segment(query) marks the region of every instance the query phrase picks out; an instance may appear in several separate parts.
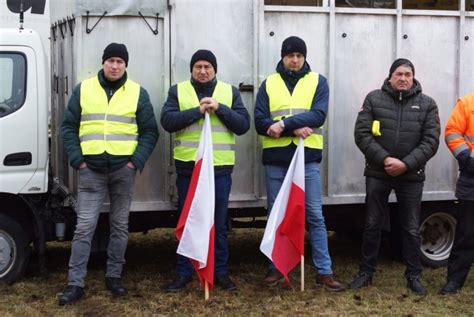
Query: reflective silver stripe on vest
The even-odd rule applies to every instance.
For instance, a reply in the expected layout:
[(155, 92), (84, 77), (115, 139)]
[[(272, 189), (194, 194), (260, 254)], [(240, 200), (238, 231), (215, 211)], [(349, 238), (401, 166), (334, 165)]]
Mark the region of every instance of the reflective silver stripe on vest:
[(136, 124), (136, 119), (131, 117), (126, 116), (122, 116), (109, 114), (110, 115), (102, 114), (88, 114), (84, 115), (81, 115), (81, 120), (82, 122), (86, 121), (101, 120), (111, 121), (130, 124)]
[[(193, 124), (179, 131), (180, 132), (191, 132), (202, 131), (203, 125), (201, 124)], [(212, 132), (230, 132), (230, 131), (226, 126), (220, 125), (212, 125), (211, 128)]]
[(287, 109), (272, 111), (271, 114), (272, 118), (289, 115), (296, 115), (302, 113), (309, 112), (309, 110), (307, 109), (298, 109), (292, 108), (294, 109)]
[(454, 155), (455, 156), (456, 156), (461, 152), (467, 149), (470, 149), (466, 144), (462, 144), (459, 146), (453, 151)]
[(472, 135), (465, 135), (464, 137), (466, 141), (470, 142), (474, 142), (474, 136)]
[[(196, 150), (199, 146), (199, 142), (191, 141), (187, 141), (175, 140), (175, 147), (181, 146), (182, 147), (196, 148)], [(220, 150), (224, 151), (226, 150), (231, 151), (235, 151), (235, 145), (231, 144), (213, 144), (213, 150)]]
[(449, 134), (446, 138), (446, 142), (449, 142), (453, 140), (458, 138), (462, 138), (463, 136), (462, 134), (458, 133), (453, 133)]
[(112, 141), (137, 141), (139, 136), (135, 135), (121, 135), (111, 134), (107, 135), (99, 134), (88, 134), (80, 137), (81, 142), (85, 141), (96, 140), (101, 140), (101, 141), (106, 139)]
[(471, 151), (471, 153), (470, 157), (473, 158), (474, 158), (474, 151)]

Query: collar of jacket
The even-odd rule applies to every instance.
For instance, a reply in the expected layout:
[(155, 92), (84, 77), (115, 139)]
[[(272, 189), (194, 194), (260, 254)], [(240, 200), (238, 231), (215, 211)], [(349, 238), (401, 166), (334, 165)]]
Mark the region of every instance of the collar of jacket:
[(106, 79), (104, 73), (103, 69), (101, 69), (98, 73), (98, 78), (101, 85), (104, 89), (112, 90), (115, 91), (125, 83), (127, 79), (127, 72), (125, 72), (123, 76), (119, 80), (115, 81), (110, 81)]
[(298, 71), (292, 71), (285, 69), (282, 61), (281, 59), (277, 65), (276, 70), (282, 77), (286, 82), (288, 80), (293, 81), (297, 81), (306, 74), (311, 71), (310, 65), (305, 61), (303, 67)]
[[(420, 83), (415, 79), (413, 79), (413, 85), (409, 90), (403, 91), (402, 92), (402, 99), (404, 99), (412, 97), (422, 92), (422, 88)], [(389, 78), (386, 78), (384, 82), (381, 89), (397, 100), (399, 100), (400, 96), (400, 91), (397, 91), (393, 89), (389, 82)]]
[(203, 83), (199, 82), (195, 80), (191, 77), (190, 81), (195, 90), (198, 94), (202, 94), (206, 95), (211, 96), (217, 83), (217, 78), (215, 77), (211, 80), (207, 82)]

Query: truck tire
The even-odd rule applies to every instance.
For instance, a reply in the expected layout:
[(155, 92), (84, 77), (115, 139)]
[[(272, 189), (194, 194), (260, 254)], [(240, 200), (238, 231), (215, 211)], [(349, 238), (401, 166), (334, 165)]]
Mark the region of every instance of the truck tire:
[(424, 265), (432, 267), (439, 267), (447, 265), (448, 260), (452, 247), (454, 239), (456, 224), (456, 219), (454, 215), (454, 211), (435, 211), (431, 212), (427, 211), (422, 211), (420, 222), (421, 246), (421, 260)]
[(9, 284), (12, 284), (22, 276), (26, 268), (29, 259), (30, 249), (27, 235), (21, 226), (14, 220), (10, 217), (0, 214), (0, 280)]

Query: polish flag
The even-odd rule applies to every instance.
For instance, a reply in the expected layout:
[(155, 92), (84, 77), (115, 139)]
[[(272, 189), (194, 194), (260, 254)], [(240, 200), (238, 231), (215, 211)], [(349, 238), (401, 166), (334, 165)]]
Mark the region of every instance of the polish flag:
[(297, 148), (279, 192), (276, 198), (269, 216), (263, 238), (259, 249), (273, 262), (275, 266), (284, 276), (287, 284), (290, 284), (288, 277), (289, 272), (300, 262), (301, 258), (304, 254), (305, 211), (305, 172), (304, 149), (304, 140), (300, 138)]
[(177, 253), (190, 259), (196, 271), (201, 284), (204, 287), (206, 280), (211, 291), (214, 283), (214, 223), (215, 201), (215, 191), (213, 157), (213, 150), (210, 119), (209, 114), (206, 112), (193, 172), (185, 201), (175, 232), (176, 237), (180, 241), (178, 246)]

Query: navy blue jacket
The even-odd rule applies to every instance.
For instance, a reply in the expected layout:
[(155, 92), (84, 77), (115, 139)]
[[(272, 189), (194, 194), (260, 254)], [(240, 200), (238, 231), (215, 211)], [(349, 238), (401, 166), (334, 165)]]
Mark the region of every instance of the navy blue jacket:
[[(199, 110), (199, 105), (193, 108), (180, 112), (178, 98), (177, 85), (173, 85), (169, 90), (167, 99), (162, 109), (161, 116), (161, 123), (164, 129), (170, 133), (176, 132), (185, 128), (204, 117)], [(214, 112), (217, 116), (226, 127), (236, 135), (241, 135), (247, 132), (250, 126), (250, 117), (247, 110), (243, 104), (239, 91), (236, 87), (232, 86), (232, 92), (233, 96), (232, 105), (226, 105), (219, 103), (219, 108)], [(199, 100), (205, 97), (211, 97), (214, 91), (217, 82), (216, 78), (204, 84), (194, 81), (191, 77), (191, 82), (195, 90)], [(194, 167), (194, 161), (190, 162), (175, 160), (176, 172), (180, 175), (191, 175)], [(220, 166), (215, 168), (215, 174), (224, 174), (231, 173), (233, 169), (233, 165), (228, 166)]]
[[(304, 127), (311, 127), (316, 128), (321, 126), (324, 122), (327, 114), (329, 98), (329, 89), (326, 78), (319, 74), (319, 80), (315, 95), (313, 98), (311, 108), (309, 112), (299, 114), (283, 119), (285, 127), (282, 136), (293, 136), (293, 130)], [(273, 123), (278, 122), (271, 118), (269, 107), (269, 98), (266, 89), (266, 79), (261, 85), (258, 92), (254, 112), (254, 120), (257, 133), (261, 135), (267, 136), (267, 130)], [(289, 166), (297, 146), (292, 143), (285, 147), (269, 148), (263, 150), (262, 161), (264, 165), (270, 165)], [(304, 66), (297, 72), (285, 70), (281, 60), (277, 66), (276, 71), (280, 73), (290, 93), (292, 93), (299, 79), (311, 71), (309, 64), (305, 62)], [(322, 155), (322, 150), (316, 149), (305, 148), (305, 163), (314, 162), (321, 163)]]

